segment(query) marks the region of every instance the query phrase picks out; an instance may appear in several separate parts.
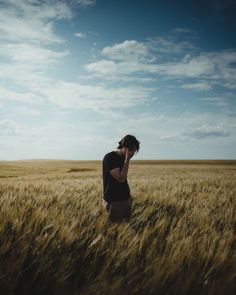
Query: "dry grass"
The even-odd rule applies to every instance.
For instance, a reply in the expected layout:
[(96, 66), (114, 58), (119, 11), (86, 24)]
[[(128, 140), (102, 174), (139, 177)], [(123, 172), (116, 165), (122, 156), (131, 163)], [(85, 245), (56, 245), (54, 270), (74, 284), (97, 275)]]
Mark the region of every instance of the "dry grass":
[(101, 203), (102, 193), (102, 169), (100, 161), (49, 161), (18, 161), (0, 162), (0, 294), (99, 294), (103, 295), (120, 294), (230, 294), (235, 294), (236, 264), (235, 245), (236, 161), (135, 161), (131, 161), (128, 180), (133, 198), (133, 216), (130, 223), (110, 224)]

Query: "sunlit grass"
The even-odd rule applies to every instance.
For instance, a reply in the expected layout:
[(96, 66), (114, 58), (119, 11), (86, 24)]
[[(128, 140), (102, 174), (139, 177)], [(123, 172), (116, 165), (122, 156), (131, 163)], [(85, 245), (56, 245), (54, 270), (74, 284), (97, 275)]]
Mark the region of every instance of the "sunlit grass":
[(119, 224), (110, 224), (102, 204), (102, 167), (100, 161), (28, 161), (0, 162), (0, 294), (34, 294), (37, 289), (38, 294), (178, 294), (233, 294), (236, 276), (235, 233), (236, 161), (211, 162), (207, 161), (196, 162), (156, 161), (131, 161), (128, 178), (133, 201), (133, 214), (131, 222)]

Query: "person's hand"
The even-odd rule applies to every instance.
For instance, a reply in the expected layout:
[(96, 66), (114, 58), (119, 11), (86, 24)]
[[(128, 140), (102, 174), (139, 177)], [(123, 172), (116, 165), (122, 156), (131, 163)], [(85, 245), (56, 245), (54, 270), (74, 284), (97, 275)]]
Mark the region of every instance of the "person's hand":
[(127, 147), (126, 152), (126, 159), (129, 160), (132, 158), (135, 152), (136, 151), (130, 151)]

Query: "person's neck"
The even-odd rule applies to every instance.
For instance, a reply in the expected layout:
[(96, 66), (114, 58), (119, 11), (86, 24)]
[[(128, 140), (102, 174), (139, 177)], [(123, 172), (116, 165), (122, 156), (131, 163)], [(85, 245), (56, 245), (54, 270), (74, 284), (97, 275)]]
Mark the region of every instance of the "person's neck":
[(124, 157), (124, 155), (119, 151), (121, 150), (115, 150), (116, 154), (118, 154), (120, 156)]

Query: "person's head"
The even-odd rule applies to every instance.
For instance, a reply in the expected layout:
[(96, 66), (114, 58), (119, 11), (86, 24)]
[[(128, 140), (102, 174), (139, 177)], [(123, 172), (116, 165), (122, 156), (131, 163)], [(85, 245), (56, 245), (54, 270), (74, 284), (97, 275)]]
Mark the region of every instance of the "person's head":
[(139, 151), (140, 147), (140, 143), (136, 138), (135, 136), (131, 135), (127, 134), (129, 135), (126, 135), (118, 142), (119, 144), (117, 148), (118, 149), (120, 150), (123, 155), (125, 155), (127, 148), (130, 151), (134, 151), (136, 154)]

